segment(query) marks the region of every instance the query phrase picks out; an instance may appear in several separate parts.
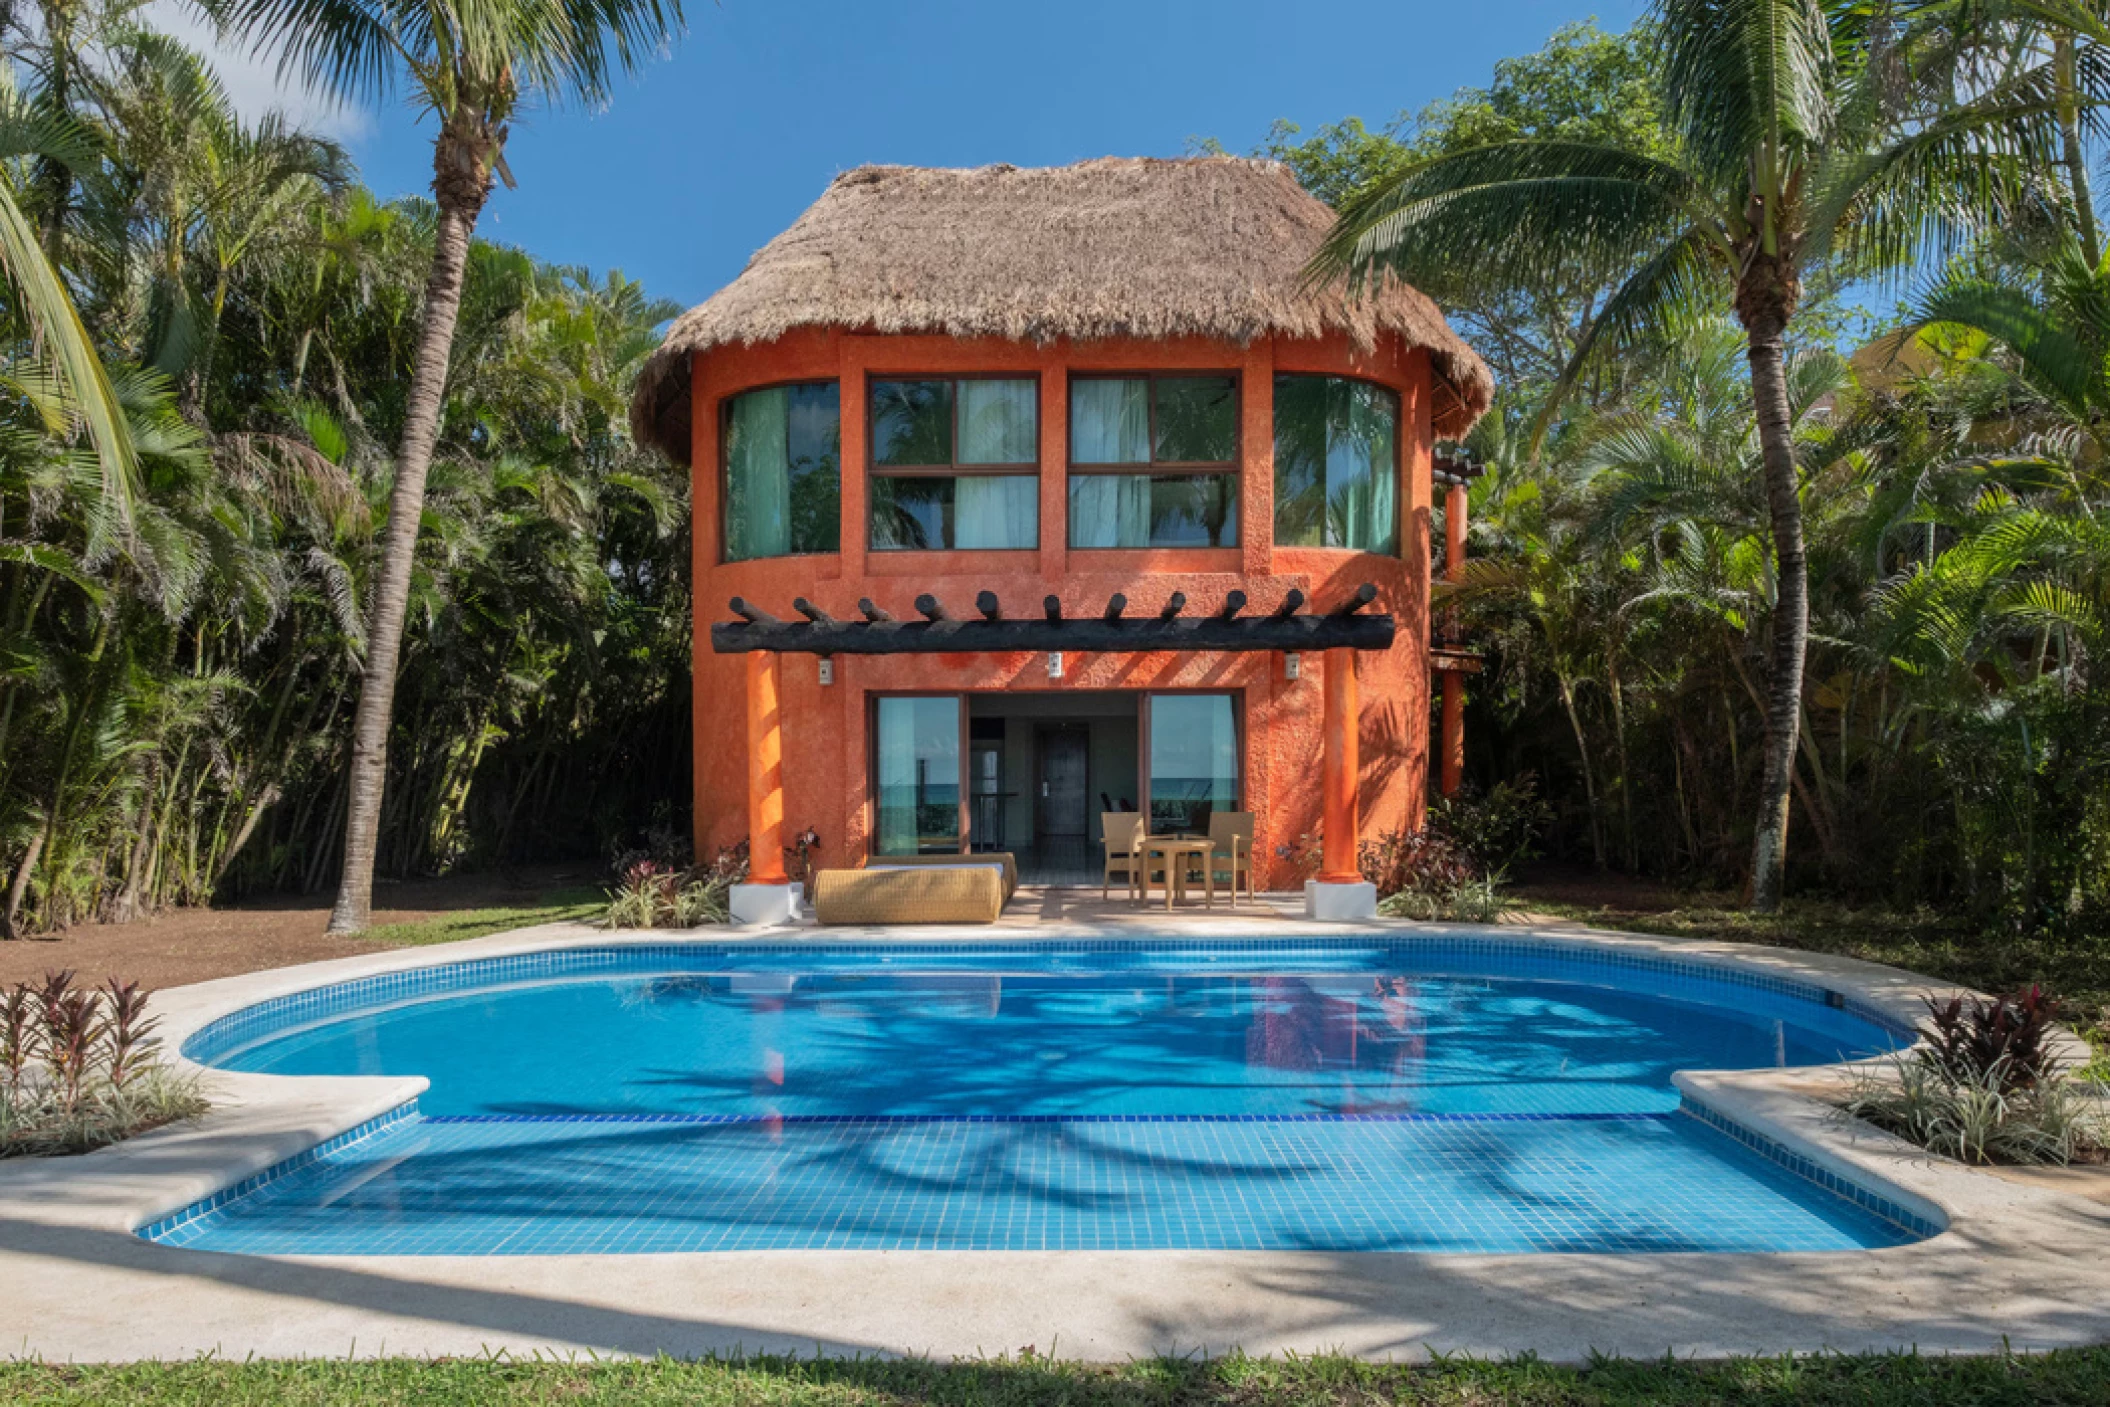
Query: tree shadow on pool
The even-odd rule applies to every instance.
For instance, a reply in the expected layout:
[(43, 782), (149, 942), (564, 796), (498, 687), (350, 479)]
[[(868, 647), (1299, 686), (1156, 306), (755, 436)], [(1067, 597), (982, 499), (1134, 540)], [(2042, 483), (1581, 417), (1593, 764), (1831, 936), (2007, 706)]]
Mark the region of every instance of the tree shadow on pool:
[[(408, 1124), (282, 1180), (217, 1214), (197, 1243), (209, 1249), (316, 1254), (656, 1251), (832, 1247), (956, 1249), (1183, 1246), (1221, 1249), (1591, 1251), (1770, 1249), (1875, 1243), (1845, 1204), (1811, 1222), (1790, 1188), (1730, 1186), (1720, 1200), (1756, 1222), (1736, 1236), (1713, 1227), (1712, 1210), (1655, 1179), (1733, 1174), (1712, 1151), (1664, 1136), (1659, 1120), (1579, 1127), (1562, 1121), (1444, 1125), (1155, 1122), (910, 1122), (768, 1126), (598, 1122)], [(1764, 1219), (1775, 1206), (1788, 1212), (1776, 1244)]]
[[(1660, 1003), (1598, 991), (1587, 1009), (1530, 990), (1486, 995), (1443, 986), (1389, 992), (1320, 989), (1304, 978), (1167, 979), (1115, 1014), (1080, 1005), (1075, 988), (1011, 980), (998, 1007), (959, 1016), (945, 1003), (923, 1006), (915, 989), (862, 984), (847, 996), (831, 989), (784, 999), (810, 1003), (759, 1045), (751, 1068), (651, 1066), (626, 1077), (626, 1086), (652, 1092), (647, 1098), (490, 1100), (477, 1106), (490, 1112), (537, 1115), (667, 1112), (823, 1115), (1245, 1113), (1286, 1114), (1658, 1110), (1675, 1105), (1669, 1077), (1677, 1067), (1760, 1063), (1758, 1047), (1729, 1049)], [(704, 1006), (748, 1001), (710, 988), (682, 987), (669, 1000)], [(814, 1014), (823, 1006), (855, 1007), (858, 1015), (830, 1022)]]

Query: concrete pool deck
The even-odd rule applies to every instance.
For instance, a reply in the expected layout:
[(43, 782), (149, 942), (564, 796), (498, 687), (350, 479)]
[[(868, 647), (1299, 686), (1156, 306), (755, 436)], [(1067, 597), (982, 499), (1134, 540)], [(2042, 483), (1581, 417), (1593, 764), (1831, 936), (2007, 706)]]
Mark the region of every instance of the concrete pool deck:
[[(1332, 1351), (1401, 1359), (1434, 1351), (1579, 1360), (1594, 1352), (1647, 1356), (1918, 1348), (1924, 1352), (2021, 1350), (2110, 1341), (2110, 1208), (2076, 1195), (1978, 1173), (1838, 1119), (1817, 1097), (1838, 1073), (1806, 1070), (1681, 1074), (1687, 1097), (1843, 1176), (1883, 1185), (1950, 1228), (1925, 1242), (1880, 1251), (1779, 1254), (1485, 1255), (1215, 1251), (771, 1251), (580, 1257), (247, 1257), (177, 1249), (140, 1240), (134, 1230), (399, 1105), (424, 1088), (421, 1078), (301, 1078), (211, 1072), (214, 1113), (85, 1157), (0, 1162), (0, 1352), (63, 1361), (265, 1356), (776, 1352), (990, 1354), (1024, 1347), (1097, 1361), (1158, 1353)], [(1742, 965), (1825, 986), (1911, 1022), (1939, 983), (1868, 963), (1786, 950), (1555, 927), (1286, 924), (1280, 916), (1184, 910), (1115, 923), (1044, 915), (1029, 926), (620, 934), (556, 924), (438, 947), (397, 950), (169, 989), (153, 999), (171, 1050), (211, 1019), (265, 999), (355, 977), (566, 946), (705, 941), (868, 942), (1426, 935), (1448, 931)]]

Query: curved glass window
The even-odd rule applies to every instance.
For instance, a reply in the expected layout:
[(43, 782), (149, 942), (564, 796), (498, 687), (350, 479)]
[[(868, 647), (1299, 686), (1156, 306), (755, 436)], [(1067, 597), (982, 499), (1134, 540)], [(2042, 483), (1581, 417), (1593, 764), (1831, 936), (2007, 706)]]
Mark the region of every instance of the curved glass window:
[(788, 555), (839, 551), (839, 390), (835, 381), (773, 387), (732, 396), (724, 404), (724, 559), (729, 562)]
[(1337, 547), (1391, 555), (1398, 552), (1397, 395), (1384, 387), (1344, 378), (1310, 375), (1278, 375), (1275, 380), (1275, 538), (1277, 545)]

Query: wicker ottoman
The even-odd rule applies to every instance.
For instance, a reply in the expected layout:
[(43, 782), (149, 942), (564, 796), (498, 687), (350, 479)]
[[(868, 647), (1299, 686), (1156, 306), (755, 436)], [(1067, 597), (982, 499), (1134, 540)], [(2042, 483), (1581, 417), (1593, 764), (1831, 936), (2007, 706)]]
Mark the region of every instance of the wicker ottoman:
[(927, 923), (994, 923), (1001, 911), (1005, 897), (1000, 870), (987, 866), (919, 866), (910, 868), (820, 871), (814, 878), (813, 899), (816, 918), (824, 925), (881, 925)]

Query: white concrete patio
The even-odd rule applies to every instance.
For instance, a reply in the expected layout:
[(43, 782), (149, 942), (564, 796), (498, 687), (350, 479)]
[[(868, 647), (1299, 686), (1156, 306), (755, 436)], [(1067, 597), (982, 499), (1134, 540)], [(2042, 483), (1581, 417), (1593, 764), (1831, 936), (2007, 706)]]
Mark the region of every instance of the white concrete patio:
[[(256, 1258), (177, 1250), (139, 1240), (133, 1229), (402, 1103), (423, 1080), (290, 1078), (214, 1073), (217, 1110), (195, 1126), (162, 1131), (83, 1158), (0, 1163), (0, 1351), (63, 1360), (355, 1354), (825, 1352), (984, 1354), (1026, 1346), (1091, 1360), (1157, 1353), (1336, 1350), (1387, 1358), (1437, 1351), (1579, 1360), (1592, 1352), (1697, 1355), (1918, 1347), (1923, 1352), (2035, 1349), (2110, 1340), (2110, 1206), (1965, 1169), (1840, 1121), (1809, 1093), (1834, 1076), (1804, 1071), (1684, 1075), (1687, 1094), (1829, 1167), (1889, 1183), (1908, 1204), (1939, 1210), (1951, 1229), (1922, 1243), (1869, 1253), (1481, 1256), (1243, 1252), (740, 1252), (665, 1256)], [(810, 942), (1259, 936), (1429, 929), (1411, 925), (1315, 928), (1280, 916), (1298, 901), (1278, 895), (1266, 912), (1142, 911), (1075, 891), (1022, 892), (997, 928), (798, 931)], [(172, 1049), (206, 1021), (265, 998), (373, 973), (585, 943), (664, 942), (670, 937), (555, 925), (441, 947), (393, 951), (172, 989), (154, 999)], [(1909, 1021), (1931, 983), (1889, 968), (1781, 950), (1561, 929), (1500, 928), (1500, 936), (1753, 964), (1855, 994)]]

